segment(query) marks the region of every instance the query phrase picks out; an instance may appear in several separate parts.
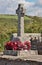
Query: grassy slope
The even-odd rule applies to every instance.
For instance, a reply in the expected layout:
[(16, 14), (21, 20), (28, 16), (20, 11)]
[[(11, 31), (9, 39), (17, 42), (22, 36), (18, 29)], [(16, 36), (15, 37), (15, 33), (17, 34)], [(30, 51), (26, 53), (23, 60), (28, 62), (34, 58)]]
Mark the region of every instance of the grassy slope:
[[(18, 18), (16, 15), (0, 15), (0, 48), (4, 49), (3, 48), (3, 44), (10, 39), (11, 32), (12, 33), (18, 32), (17, 31)], [(42, 18), (38, 17), (34, 16), (36, 17), (25, 16), (24, 19), (25, 19), (24, 26), (25, 30), (24, 31), (28, 33), (30, 32), (31, 33), (32, 32), (37, 33), (35, 32), (39, 33), (37, 32), (42, 32)]]

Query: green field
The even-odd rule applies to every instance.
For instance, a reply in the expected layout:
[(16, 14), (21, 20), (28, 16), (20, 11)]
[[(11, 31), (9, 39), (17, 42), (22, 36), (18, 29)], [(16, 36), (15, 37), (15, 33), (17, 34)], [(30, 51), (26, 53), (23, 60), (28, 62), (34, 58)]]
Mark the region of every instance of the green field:
[[(18, 21), (18, 17), (15, 15), (8, 15), (0, 14), (0, 48), (3, 49), (3, 46), (6, 41), (10, 40), (10, 35), (13, 33), (17, 33), (17, 29)], [(38, 17), (34, 16), (35, 17), (29, 16), (24, 16), (24, 32), (27, 33), (41, 33), (42, 31), (42, 17)]]

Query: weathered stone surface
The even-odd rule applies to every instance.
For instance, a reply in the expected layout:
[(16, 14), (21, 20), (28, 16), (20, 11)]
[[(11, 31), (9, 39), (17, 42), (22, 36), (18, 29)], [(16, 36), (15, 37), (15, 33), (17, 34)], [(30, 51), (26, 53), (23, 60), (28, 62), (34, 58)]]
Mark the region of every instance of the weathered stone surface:
[(18, 16), (18, 31), (17, 35), (21, 41), (23, 41), (22, 38), (24, 35), (24, 18), (25, 10), (23, 6), (25, 4), (19, 4), (17, 10), (16, 9), (16, 13)]
[(24, 56), (33, 55), (38, 55), (38, 54), (37, 50), (32, 50), (26, 51), (28, 50), (24, 50), (19, 52), (19, 56), (23, 56), (24, 58)]
[(3, 54), (5, 55), (9, 55), (18, 56), (22, 56), (33, 55), (38, 55), (38, 51), (36, 50), (20, 50), (22, 51), (15, 50), (17, 51), (13, 50), (4, 50)]
[(3, 55), (1, 56), (0, 57), (0, 58), (4, 59), (13, 60), (20, 59), (25, 60), (29, 60), (38, 62), (42, 62), (42, 55), (32, 55), (20, 56), (15, 56), (7, 55)]
[(6, 55), (10, 55), (17, 56), (18, 52), (19, 51), (13, 50), (4, 50), (3, 54)]

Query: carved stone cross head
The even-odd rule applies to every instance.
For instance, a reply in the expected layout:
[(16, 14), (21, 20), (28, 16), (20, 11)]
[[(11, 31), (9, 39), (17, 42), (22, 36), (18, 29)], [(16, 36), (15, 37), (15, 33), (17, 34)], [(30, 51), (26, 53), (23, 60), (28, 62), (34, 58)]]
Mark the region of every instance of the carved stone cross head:
[(19, 17), (19, 14), (22, 18), (23, 17), (25, 12), (24, 11), (23, 4), (19, 4), (17, 10), (16, 11), (16, 15), (17, 13)]

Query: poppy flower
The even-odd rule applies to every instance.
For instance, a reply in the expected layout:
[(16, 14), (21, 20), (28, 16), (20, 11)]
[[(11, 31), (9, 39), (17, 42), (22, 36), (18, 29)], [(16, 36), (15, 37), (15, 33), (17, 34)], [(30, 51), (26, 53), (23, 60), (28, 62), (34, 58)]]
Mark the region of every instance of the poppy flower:
[(21, 50), (23, 47), (23, 43), (21, 41), (17, 41), (18, 50)]
[(12, 50), (13, 48), (13, 43), (14, 42), (10, 41), (6, 43), (5, 48), (7, 50)]
[(29, 41), (25, 41), (27, 42), (24, 42), (24, 48), (22, 49), (26, 50), (30, 50), (31, 46), (31, 43)]
[(18, 48), (17, 42), (13, 42), (13, 50), (17, 50)]

